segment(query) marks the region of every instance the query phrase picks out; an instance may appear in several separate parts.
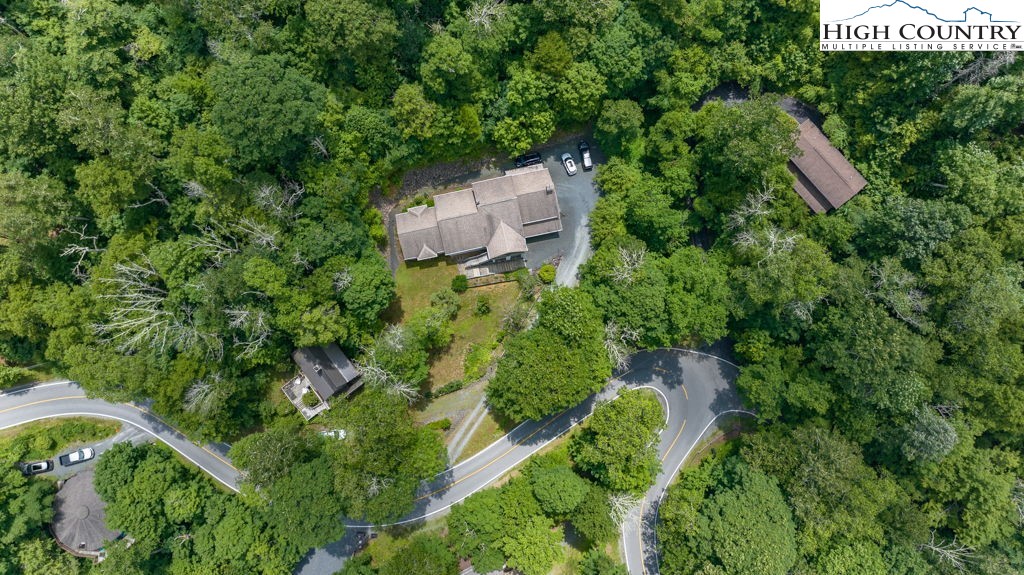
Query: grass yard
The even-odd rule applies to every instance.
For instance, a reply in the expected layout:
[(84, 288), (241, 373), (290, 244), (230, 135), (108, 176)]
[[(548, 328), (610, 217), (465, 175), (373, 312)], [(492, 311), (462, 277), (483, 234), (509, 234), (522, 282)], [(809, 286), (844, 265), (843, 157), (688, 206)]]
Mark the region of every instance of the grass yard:
[[(491, 346), (495, 344), (500, 322), (506, 311), (516, 300), (519, 294), (518, 285), (514, 281), (471, 289), (460, 295), (461, 308), (454, 322), (454, 338), (448, 348), (432, 358), (428, 383), (431, 389), (435, 389), (456, 379), (463, 378), (466, 374), (464, 369), (466, 357), (472, 350), (473, 346)], [(478, 296), (484, 296), (489, 299), (491, 311), (485, 315), (478, 316), (474, 314)], [(485, 351), (482, 363), (485, 369), (489, 361)], [(482, 362), (479, 358), (477, 364)]]
[(61, 418), (34, 422), (8, 429), (0, 432), (0, 449), (6, 452), (13, 453), (17, 459), (27, 460), (46, 459), (70, 446), (83, 443), (92, 443), (114, 435), (119, 429), (119, 424), (106, 420), (87, 418)]
[(405, 321), (417, 310), (429, 306), (431, 295), (442, 288), (450, 287), (452, 278), (458, 275), (457, 266), (444, 258), (437, 258), (424, 262), (402, 262), (395, 273), (396, 288), (398, 296), (392, 306), (386, 313), (386, 318), (389, 323), (400, 323)]

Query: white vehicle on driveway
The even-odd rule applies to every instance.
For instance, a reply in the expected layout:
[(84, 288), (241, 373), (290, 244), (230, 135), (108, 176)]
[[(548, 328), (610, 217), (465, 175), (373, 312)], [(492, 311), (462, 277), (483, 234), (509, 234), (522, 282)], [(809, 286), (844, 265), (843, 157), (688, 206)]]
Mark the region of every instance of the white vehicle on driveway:
[(571, 176), (575, 175), (577, 171), (576, 165), (570, 153), (563, 153), (561, 156), (561, 160), (565, 168), (568, 175)]
[(74, 465), (94, 458), (96, 452), (90, 447), (85, 447), (74, 452), (60, 456), (59, 459), (61, 465), (66, 466)]

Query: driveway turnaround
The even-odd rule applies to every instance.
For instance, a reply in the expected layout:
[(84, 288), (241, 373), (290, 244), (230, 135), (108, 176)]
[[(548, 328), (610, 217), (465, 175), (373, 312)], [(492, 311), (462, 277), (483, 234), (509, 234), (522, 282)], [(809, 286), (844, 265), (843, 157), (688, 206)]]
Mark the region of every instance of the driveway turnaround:
[(0, 430), (47, 418), (60, 417), (95, 417), (116, 420), (136, 427), (155, 439), (164, 443), (231, 490), (238, 492), (239, 473), (227, 459), (225, 445), (199, 445), (144, 408), (133, 404), (117, 404), (98, 399), (89, 398), (77, 383), (65, 381), (38, 384), (10, 390), (0, 393)]
[[(732, 383), (739, 371), (734, 364), (712, 355), (690, 350), (662, 349), (635, 354), (629, 369), (613, 378), (607, 387), (580, 404), (538, 421), (526, 421), (480, 452), (421, 485), (413, 512), (394, 524), (415, 524), (446, 511), (453, 505), (489, 485), (555, 439), (585, 420), (599, 402), (613, 399), (623, 390), (643, 387), (654, 390), (665, 408), (667, 424), (660, 438), (659, 453), (664, 468), (635, 514), (623, 527), (623, 545), (627, 565), (632, 575), (658, 574), (655, 534), (657, 506), (682, 463), (720, 415), (742, 411)], [(233, 491), (238, 491), (239, 473), (227, 459), (224, 445), (198, 445), (145, 409), (133, 404), (116, 404), (88, 398), (76, 383), (63, 381), (35, 385), (0, 393), (0, 430), (45, 418), (79, 416), (107, 418), (133, 425), (167, 445)], [(357, 536), (371, 525), (349, 521), (345, 538), (311, 552), (295, 571), (300, 575), (329, 575), (339, 570), (358, 545)]]

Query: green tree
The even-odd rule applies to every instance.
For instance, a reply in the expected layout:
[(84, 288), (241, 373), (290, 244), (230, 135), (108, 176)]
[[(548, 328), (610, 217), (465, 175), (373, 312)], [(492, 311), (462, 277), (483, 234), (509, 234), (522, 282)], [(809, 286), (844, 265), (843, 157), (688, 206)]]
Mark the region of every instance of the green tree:
[(602, 104), (600, 115), (595, 126), (595, 136), (601, 145), (608, 153), (617, 155), (624, 154), (629, 155), (638, 143), (643, 132), (643, 111), (637, 103), (631, 100), (609, 100)]
[(238, 165), (242, 168), (263, 167), (276, 162), (290, 163), (299, 159), (301, 151), (307, 150), (317, 127), (317, 116), (323, 108), (325, 91), (323, 87), (288, 65), (284, 57), (273, 55), (262, 55), (243, 58), (235, 62), (213, 68), (209, 74), (210, 85), (216, 98), (210, 110), (211, 121), (235, 151)]
[(664, 413), (654, 394), (645, 390), (632, 390), (624, 393), (617, 399), (597, 406), (582, 432), (570, 442), (570, 450), (577, 467), (593, 477), (597, 482), (611, 490), (641, 493), (651, 485), (661, 468), (657, 453), (657, 436), (664, 425)]
[(501, 542), (502, 548), (508, 559), (508, 565), (526, 575), (544, 575), (548, 573), (555, 562), (562, 554), (561, 544), (562, 538), (562, 532), (561, 527), (552, 529), (550, 521), (545, 518), (535, 516), (526, 521), (518, 530), (505, 536)]
[(413, 537), (408, 545), (394, 555), (382, 565), (379, 571), (380, 575), (403, 575), (411, 573), (427, 573), (441, 575), (456, 575), (458, 571), (458, 559), (447, 547), (444, 540), (434, 534), (420, 534)]
[(607, 359), (602, 350), (595, 356), (592, 350), (570, 345), (559, 335), (545, 328), (535, 328), (515, 336), (505, 343), (505, 353), (499, 361), (495, 377), (487, 384), (487, 399), (494, 408), (514, 420), (538, 419), (578, 403), (602, 387), (611, 370)]
[(628, 575), (625, 566), (618, 564), (610, 557), (598, 549), (593, 549), (585, 554), (580, 560), (579, 567), (581, 575)]
[(577, 475), (568, 467), (561, 466), (539, 470), (531, 475), (531, 482), (533, 486), (534, 495), (547, 515), (554, 518), (563, 517), (570, 514), (577, 509), (584, 499), (591, 488), (586, 481)]

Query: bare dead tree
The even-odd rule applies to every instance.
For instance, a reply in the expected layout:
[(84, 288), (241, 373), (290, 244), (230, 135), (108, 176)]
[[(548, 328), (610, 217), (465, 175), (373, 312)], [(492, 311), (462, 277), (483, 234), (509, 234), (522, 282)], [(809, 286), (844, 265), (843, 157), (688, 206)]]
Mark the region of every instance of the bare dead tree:
[(1024, 526), (1024, 480), (1017, 478), (1012, 493), (1012, 499), (1017, 512), (1016, 523), (1018, 527)]
[(106, 250), (98, 246), (99, 236), (87, 235), (87, 226), (83, 225), (81, 230), (65, 229), (61, 231), (78, 237), (79, 242), (67, 245), (61, 252), (61, 257), (77, 256), (77, 260), (71, 273), (78, 279), (82, 281), (88, 278), (82, 267), (85, 259), (90, 253), (100, 253)]
[(16, 33), (22, 36), (28, 36), (24, 32), (19, 29), (12, 24), (4, 17), (0, 15), (0, 25), (4, 25)]
[(948, 418), (953, 416), (956, 412), (960, 410), (960, 406), (955, 404), (943, 404), (941, 405), (933, 405), (931, 406), (938, 414), (944, 418)]
[(184, 408), (187, 412), (206, 417), (211, 414), (226, 394), (223, 385), (223, 376), (219, 373), (215, 373), (209, 376), (195, 380), (186, 391), (183, 403)]
[(770, 205), (774, 198), (774, 187), (764, 178), (760, 188), (754, 192), (747, 195), (742, 204), (728, 216), (727, 229), (738, 230), (747, 227), (750, 222), (764, 217), (770, 214)]
[(183, 184), (183, 190), (186, 196), (195, 199), (200, 199), (208, 197), (208, 194), (204, 186), (195, 181), (190, 181)]
[(1015, 63), (1018, 53), (1011, 51), (1002, 52), (993, 52), (990, 56), (984, 53), (978, 54), (976, 58), (957, 71), (953, 78), (943, 85), (943, 89), (956, 84), (969, 84), (978, 85), (997, 75), (1000, 70)]
[(775, 226), (770, 226), (763, 229), (745, 230), (737, 234), (733, 240), (734, 245), (742, 251), (751, 252), (761, 252), (756, 265), (760, 266), (781, 255), (792, 252), (796, 245), (797, 241), (801, 236), (795, 233), (788, 233)]
[(310, 146), (323, 160), (330, 159), (330, 154), (323, 137), (319, 135), (311, 139)]
[(274, 251), (278, 250), (276, 233), (265, 225), (248, 217), (243, 217), (235, 224), (235, 228), (240, 231), (249, 235), (254, 244)]
[(869, 272), (874, 281), (871, 289), (865, 294), (870, 298), (879, 301), (885, 305), (897, 318), (918, 329), (926, 328), (930, 325), (925, 315), (928, 309), (928, 300), (926, 294), (916, 287), (918, 281), (915, 275), (904, 269), (894, 262), (873, 263)]
[(617, 282), (629, 284), (633, 282), (635, 273), (642, 267), (646, 257), (646, 247), (642, 246), (636, 247), (632, 247), (618, 246), (619, 262), (613, 268), (611, 272), (612, 279)]
[(466, 15), (468, 21), (475, 27), (486, 32), (490, 32), (494, 23), (505, 15), (505, 9), (504, 0), (478, 0), (467, 8)]
[(392, 485), (394, 482), (394, 478), (381, 477), (377, 475), (368, 475), (366, 481), (366, 492), (368, 497), (372, 498), (377, 496)]
[(223, 311), (229, 320), (229, 327), (241, 331), (241, 337), (235, 335), (233, 344), (239, 351), (235, 354), (236, 359), (245, 359), (253, 356), (268, 343), (272, 335), (272, 330), (267, 321), (266, 314), (261, 310), (251, 311), (244, 308), (228, 308)]
[(605, 327), (605, 334), (604, 343), (605, 349), (615, 369), (621, 371), (628, 368), (631, 356), (634, 351), (634, 347), (640, 336), (638, 331), (631, 328), (621, 327), (614, 322), (609, 322)]
[(809, 324), (813, 322), (813, 313), (820, 303), (826, 300), (825, 296), (820, 296), (811, 300), (795, 300), (790, 302), (786, 305), (786, 309), (799, 321)]
[(352, 274), (348, 268), (335, 272), (332, 278), (332, 284), (336, 293), (342, 293), (350, 286), (353, 280)]
[(292, 255), (291, 262), (295, 265), (301, 267), (307, 271), (312, 270), (313, 268), (312, 264), (306, 259), (298, 249), (295, 249)]
[(405, 349), (408, 344), (408, 332), (399, 325), (391, 325), (378, 338), (375, 343), (363, 349), (364, 360), (359, 366), (364, 381), (368, 385), (377, 387), (389, 393), (403, 398), (410, 404), (414, 403), (419, 397), (418, 387), (415, 383), (404, 380), (382, 365), (379, 361), (377, 356), (379, 348), (387, 348), (395, 352), (400, 352)]
[(963, 572), (974, 553), (974, 549), (961, 543), (957, 543), (955, 535), (951, 541), (946, 541), (942, 539), (937, 539), (935, 530), (932, 530), (929, 541), (918, 546), (918, 549), (927, 551), (933, 554), (937, 559), (939, 563), (945, 563), (955, 568), (959, 571)]
[(146, 201), (129, 205), (128, 208), (140, 208), (154, 203), (158, 203), (167, 207), (171, 205), (165, 194), (151, 182), (147, 180), (146, 184), (153, 190), (153, 195)]
[(241, 251), (238, 239), (226, 228), (222, 225), (216, 223), (204, 227), (200, 236), (187, 236), (185, 242), (189, 249), (196, 249), (205, 251), (216, 267), (221, 265), (224, 259)]
[(188, 306), (181, 306), (175, 313), (165, 308), (167, 291), (155, 284), (160, 278), (152, 264), (144, 255), (140, 262), (122, 262), (114, 265), (114, 277), (100, 278), (99, 283), (113, 290), (98, 297), (114, 302), (113, 307), (108, 314), (107, 321), (93, 326), (96, 333), (116, 343), (119, 350), (125, 353), (133, 352), (145, 347), (161, 352), (171, 347), (186, 350), (202, 347), (207, 356), (220, 358), (224, 349), (218, 335), (200, 330), (193, 320), (192, 309)]
[(638, 516), (642, 498), (627, 492), (621, 492), (619, 493), (611, 493), (609, 496), (610, 515), (614, 523), (620, 527), (628, 521), (634, 519)]
[(516, 302), (508, 308), (501, 321), (501, 328), (507, 332), (513, 333), (523, 331), (531, 328), (536, 322), (538, 315), (535, 308), (532, 304), (525, 302)]

